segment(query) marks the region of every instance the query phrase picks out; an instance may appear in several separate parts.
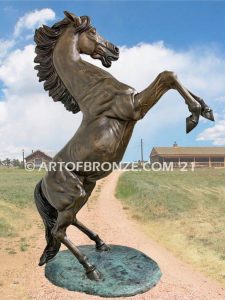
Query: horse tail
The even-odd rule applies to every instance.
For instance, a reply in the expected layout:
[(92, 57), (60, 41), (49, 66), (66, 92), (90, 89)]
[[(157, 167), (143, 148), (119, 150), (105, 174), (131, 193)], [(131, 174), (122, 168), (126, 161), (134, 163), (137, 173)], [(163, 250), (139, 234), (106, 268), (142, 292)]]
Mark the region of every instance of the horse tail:
[(39, 266), (41, 266), (48, 262), (51, 259), (57, 254), (60, 248), (61, 243), (56, 242), (51, 232), (56, 222), (58, 214), (57, 210), (51, 205), (43, 194), (41, 187), (42, 179), (36, 186), (34, 192), (34, 197), (36, 206), (39, 213), (42, 218), (45, 228), (45, 236), (47, 244), (40, 259)]

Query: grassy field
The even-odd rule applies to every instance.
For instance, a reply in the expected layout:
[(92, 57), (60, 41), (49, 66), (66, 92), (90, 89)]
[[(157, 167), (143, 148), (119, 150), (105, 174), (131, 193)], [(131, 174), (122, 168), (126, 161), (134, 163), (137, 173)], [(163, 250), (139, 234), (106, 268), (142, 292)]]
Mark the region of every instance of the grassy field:
[[(139, 221), (148, 234), (182, 259), (190, 263), (200, 270), (221, 282), (225, 282), (225, 170), (203, 169), (192, 172), (146, 172), (142, 171), (134, 172), (126, 172), (120, 177), (117, 189), (116, 196), (121, 199), (123, 206), (133, 218)], [(36, 184), (45, 173), (35, 171), (31, 172), (20, 169), (0, 169), (0, 242), (4, 245), (2, 249), (10, 254), (27, 250), (29, 246), (29, 239), (34, 233), (31, 227), (35, 224), (35, 227), (43, 226), (34, 204), (33, 197), (33, 191)]]
[(130, 216), (140, 222), (148, 234), (182, 259), (193, 265), (198, 269), (224, 284), (225, 284), (225, 169), (198, 169), (193, 172), (180, 172), (179, 170), (172, 172), (156, 172), (148, 171), (126, 172), (120, 177), (117, 188), (116, 195), (123, 203), (124, 209), (128, 210)]
[[(16, 237), (28, 229), (32, 226), (32, 221), (33, 217), (32, 213), (34, 209), (33, 191), (35, 186), (40, 179), (44, 173), (35, 171), (33, 172), (29, 172), (22, 169), (5, 169), (1, 168), (0, 171), (0, 237)], [(26, 248), (24, 239), (25, 238), (21, 237), (21, 250)]]

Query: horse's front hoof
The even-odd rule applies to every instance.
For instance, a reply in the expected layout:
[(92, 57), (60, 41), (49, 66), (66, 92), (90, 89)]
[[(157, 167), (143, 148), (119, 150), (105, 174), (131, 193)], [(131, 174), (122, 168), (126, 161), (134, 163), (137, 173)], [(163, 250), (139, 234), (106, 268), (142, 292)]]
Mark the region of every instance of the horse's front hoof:
[(194, 120), (192, 115), (186, 118), (186, 133), (189, 133), (191, 131), (197, 126), (198, 122), (199, 121)]
[(214, 117), (212, 109), (208, 108), (210, 107), (205, 107), (202, 112), (201, 115), (205, 118), (209, 120), (214, 121)]
[(110, 247), (104, 243), (103, 243), (99, 245), (96, 245), (96, 250), (98, 251), (102, 251), (100, 252), (105, 251), (109, 251), (110, 249)]
[(93, 268), (93, 270), (86, 273), (86, 275), (90, 280), (99, 281), (100, 281), (101, 277), (102, 277), (100, 272), (95, 268), (94, 270)]

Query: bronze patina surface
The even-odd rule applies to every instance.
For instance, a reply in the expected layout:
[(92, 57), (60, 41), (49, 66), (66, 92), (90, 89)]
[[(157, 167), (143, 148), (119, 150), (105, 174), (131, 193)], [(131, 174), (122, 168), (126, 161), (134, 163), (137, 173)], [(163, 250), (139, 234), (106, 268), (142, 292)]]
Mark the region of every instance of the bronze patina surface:
[(117, 245), (110, 245), (110, 252), (99, 252), (91, 245), (83, 245), (78, 247), (81, 251), (91, 258), (92, 262), (97, 266), (104, 280), (97, 281), (93, 280), (91, 281), (82, 274), (82, 268), (80, 264), (68, 250), (60, 251), (57, 256), (48, 263), (45, 268), (45, 274), (46, 278), (55, 285), (65, 288), (72, 291), (84, 292), (91, 295), (97, 295), (106, 298), (125, 297), (143, 293), (154, 287), (160, 279), (162, 275), (157, 263), (143, 253), (133, 248)]
[(186, 128), (187, 132), (191, 131), (198, 123), (200, 115), (213, 121), (213, 112), (202, 99), (192, 93), (181, 84), (174, 73), (170, 71), (162, 71), (146, 89), (139, 93), (133, 88), (119, 81), (106, 71), (83, 60), (80, 54), (90, 55), (94, 59), (100, 59), (103, 65), (108, 68), (115, 61), (119, 58), (119, 48), (102, 38), (90, 23), (90, 18), (86, 16), (79, 17), (65, 11), (65, 18), (51, 27), (44, 25), (36, 30), (34, 39), (36, 44), (35, 68), (38, 72), (39, 81), (44, 81), (44, 88), (55, 101), (60, 101), (64, 104), (65, 108), (73, 113), (83, 112), (83, 119), (81, 125), (73, 137), (52, 160), (57, 163), (55, 170), (50, 170), (41, 182), (37, 184), (35, 191), (35, 201), (39, 212), (45, 224), (47, 245), (40, 259), (40, 265), (45, 264), (56, 255), (62, 243), (74, 254), (85, 269), (89, 279), (99, 280), (101, 276), (96, 267), (89, 262), (87, 257), (69, 240), (66, 234), (66, 230), (69, 225), (74, 225), (95, 241), (97, 250), (106, 252), (110, 248), (101, 240), (99, 236), (87, 228), (77, 220), (76, 215), (87, 201), (95, 186), (97, 180), (109, 174), (112, 171), (95, 170), (87, 171), (81, 168), (77, 171), (71, 171), (59, 163), (72, 162), (97, 162), (101, 163), (108, 162), (120, 162), (123, 156), (132, 134), (133, 129), (137, 121), (143, 118), (148, 111), (155, 105), (164, 93), (171, 89), (177, 90), (185, 101), (191, 114), (186, 120)]

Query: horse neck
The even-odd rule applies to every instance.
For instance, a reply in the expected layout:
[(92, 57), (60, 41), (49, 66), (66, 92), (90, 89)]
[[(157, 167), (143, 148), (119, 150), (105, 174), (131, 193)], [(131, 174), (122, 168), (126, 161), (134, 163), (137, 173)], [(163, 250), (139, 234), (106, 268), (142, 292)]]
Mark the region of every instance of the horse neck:
[(82, 99), (85, 95), (83, 94), (87, 91), (92, 87), (98, 82), (106, 78), (112, 77), (112, 75), (102, 69), (95, 66), (81, 59), (80, 53), (78, 49), (78, 34), (74, 36), (74, 28), (68, 28), (58, 41), (53, 53), (53, 62), (56, 70), (59, 76), (73, 97), (77, 100), (80, 107), (82, 108)]

